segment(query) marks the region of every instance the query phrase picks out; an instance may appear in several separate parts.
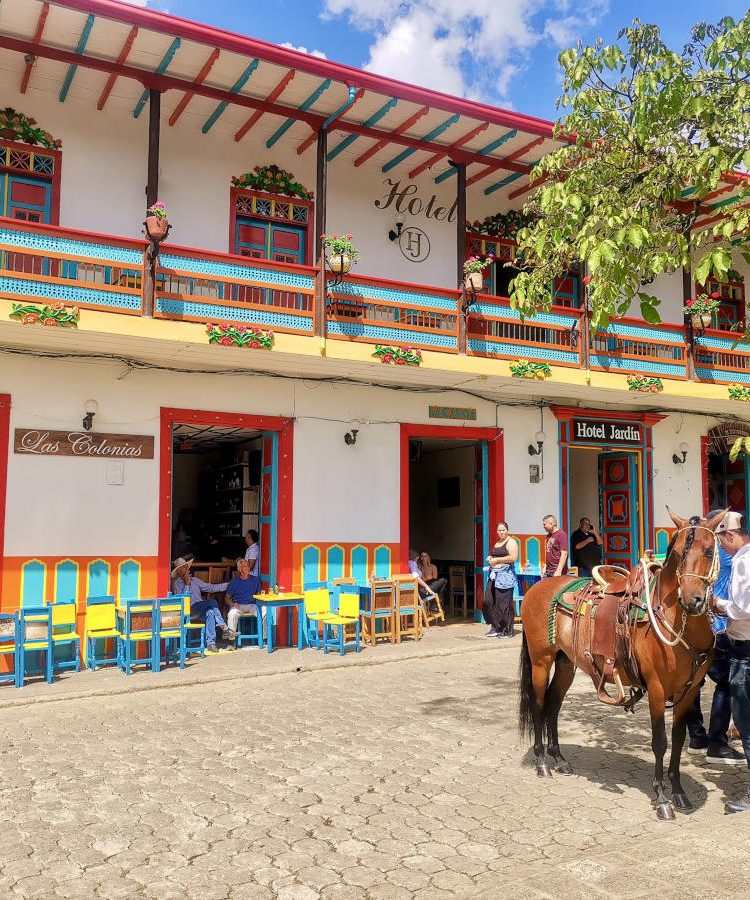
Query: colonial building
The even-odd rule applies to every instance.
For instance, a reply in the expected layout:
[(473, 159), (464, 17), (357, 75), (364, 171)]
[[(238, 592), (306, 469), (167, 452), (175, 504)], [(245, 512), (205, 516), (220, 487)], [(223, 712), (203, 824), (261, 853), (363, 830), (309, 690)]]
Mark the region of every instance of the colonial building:
[[(538, 566), (542, 558), (541, 519), (551, 512), (571, 531), (584, 514), (602, 525), (607, 560), (627, 563), (648, 547), (663, 551), (671, 525), (665, 505), (689, 516), (726, 503), (747, 510), (747, 468), (727, 461), (727, 442), (741, 431), (750, 389), (750, 353), (729, 329), (743, 319), (748, 268), (738, 255), (731, 281), (718, 285), (722, 307), (705, 328), (686, 323), (681, 306), (695, 288), (681, 271), (650, 286), (662, 298), (662, 326), (624, 317), (602, 332), (590, 331), (577, 272), (559, 273), (553, 310), (523, 323), (506, 300), (519, 218), (534, 163), (556, 146), (551, 123), (409, 85), (253, 39), (111, 0), (4, 0), (0, 9), (0, 82), (6, 109), (0, 113), (0, 607), (111, 592), (126, 597), (166, 591), (172, 558), (191, 548), (204, 561), (238, 554), (248, 528), (259, 530), (263, 579), (289, 588), (343, 574), (360, 578), (404, 570), (409, 545), (428, 550), (441, 567), (456, 563), (478, 579), (497, 519), (505, 518), (522, 543), (522, 566)], [(321, 234), (351, 234), (361, 256), (349, 272), (331, 272)], [(495, 256), (478, 293), (463, 288), (463, 262), (477, 252)], [(161, 244), (144, 233), (145, 209), (163, 201), (171, 229)], [(705, 202), (698, 227), (737, 195), (734, 178)]]

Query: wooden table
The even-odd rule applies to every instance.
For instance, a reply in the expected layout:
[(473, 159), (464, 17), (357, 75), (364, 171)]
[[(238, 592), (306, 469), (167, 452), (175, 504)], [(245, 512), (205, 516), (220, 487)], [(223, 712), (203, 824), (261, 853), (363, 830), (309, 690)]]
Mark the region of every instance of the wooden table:
[[(280, 594), (271, 593), (255, 595), (253, 599), (261, 610), (265, 610), (267, 626), (267, 653), (273, 653), (273, 645), (276, 622), (276, 610), (282, 608), (290, 609), (297, 608), (297, 650), (303, 650), (305, 643), (303, 620), (304, 614), (304, 595), (297, 593), (284, 592)], [(292, 624), (290, 615), (288, 619), (288, 640), (290, 647), (292, 644)], [(262, 624), (259, 620), (259, 648), (263, 647)]]

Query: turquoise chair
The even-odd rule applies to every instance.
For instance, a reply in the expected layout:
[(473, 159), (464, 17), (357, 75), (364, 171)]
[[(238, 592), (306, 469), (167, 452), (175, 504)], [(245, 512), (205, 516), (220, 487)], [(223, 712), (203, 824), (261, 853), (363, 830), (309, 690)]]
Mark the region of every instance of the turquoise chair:
[[(117, 609), (118, 617), (118, 667), (128, 675), (132, 674), (132, 665), (149, 665), (153, 671), (160, 671), (160, 646), (158, 636), (158, 605), (155, 599), (139, 599), (121, 600)], [(133, 649), (138, 646), (146, 646), (147, 654), (139, 658)], [(141, 619), (148, 617), (149, 627), (145, 627)]]
[(0, 672), (0, 682), (12, 682), (15, 687), (20, 687), (19, 678), (19, 612), (0, 614), (0, 657), (8, 658), (12, 655), (13, 668), (11, 673)]
[(27, 653), (38, 652), (44, 654), (44, 664), (42, 672), (48, 684), (53, 681), (53, 654), (54, 650), (52, 638), (52, 609), (50, 605), (22, 607), (19, 612), (18, 667), (19, 688), (23, 686), (26, 679)]
[[(262, 618), (261, 609), (256, 606), (257, 614), (247, 613), (240, 613), (238, 621), (238, 630), (236, 644), (239, 649), (246, 644), (263, 648), (262, 624)], [(244, 630), (243, 623), (249, 626), (255, 621), (255, 629)]]
[[(53, 676), (57, 670), (75, 669), (76, 673), (80, 671), (80, 659), (81, 639), (76, 630), (76, 603), (74, 599), (69, 601), (58, 601), (51, 605), (52, 623), (52, 642), (53, 646), (52, 661)], [(73, 647), (73, 652), (70, 658), (58, 659), (55, 650), (59, 647)]]
[[(180, 668), (185, 668), (187, 653), (187, 632), (184, 611), (184, 597), (170, 595), (164, 598), (158, 598), (154, 601), (156, 606), (158, 626), (155, 632), (160, 663), (162, 659), (167, 663), (174, 662), (178, 664)], [(163, 641), (164, 647), (164, 653), (163, 658), (160, 650)]]

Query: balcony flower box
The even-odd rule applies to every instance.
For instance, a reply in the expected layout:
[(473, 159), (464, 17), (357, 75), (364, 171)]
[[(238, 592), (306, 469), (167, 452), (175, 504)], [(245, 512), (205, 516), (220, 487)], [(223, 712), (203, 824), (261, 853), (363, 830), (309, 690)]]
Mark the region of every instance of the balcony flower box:
[(321, 238), (323, 246), (327, 252), (327, 264), (330, 271), (338, 277), (348, 273), (359, 256), (359, 252), (352, 242), (353, 234), (338, 235), (334, 234), (329, 235), (323, 234)]
[(158, 201), (147, 209), (145, 221), (146, 234), (154, 243), (159, 243), (165, 239), (169, 230), (169, 221), (165, 205), (162, 201)]

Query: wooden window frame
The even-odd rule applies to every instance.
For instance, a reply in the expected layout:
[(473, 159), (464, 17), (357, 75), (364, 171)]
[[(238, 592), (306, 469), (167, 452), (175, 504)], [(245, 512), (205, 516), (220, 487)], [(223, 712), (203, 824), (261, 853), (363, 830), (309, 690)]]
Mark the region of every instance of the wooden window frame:
[[(314, 201), (283, 195), (243, 188), (230, 187), (229, 253), (237, 255), (236, 234), (237, 218), (254, 218), (258, 220), (275, 224), (296, 227), (305, 232), (305, 247), (303, 264), (307, 266), (313, 265), (313, 247)], [(260, 214), (256, 212), (248, 213), (238, 213), (238, 203), (241, 199), (269, 201), (273, 204), (278, 202), (308, 208), (307, 222), (298, 222), (291, 218), (284, 219), (279, 217)]]
[(10, 175), (25, 176), (51, 185), (50, 221), (43, 224), (60, 225), (60, 199), (62, 156), (62, 150), (52, 150), (42, 147), (12, 140), (0, 139), (0, 148), (19, 152), (49, 156), (54, 159), (53, 173), (51, 175), (26, 169), (15, 168), (6, 163), (3, 157), (10, 155), (0, 152), (0, 172)]

